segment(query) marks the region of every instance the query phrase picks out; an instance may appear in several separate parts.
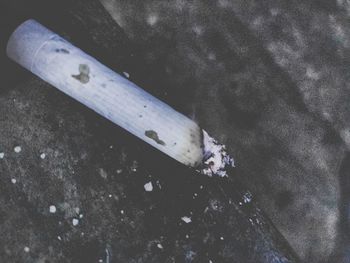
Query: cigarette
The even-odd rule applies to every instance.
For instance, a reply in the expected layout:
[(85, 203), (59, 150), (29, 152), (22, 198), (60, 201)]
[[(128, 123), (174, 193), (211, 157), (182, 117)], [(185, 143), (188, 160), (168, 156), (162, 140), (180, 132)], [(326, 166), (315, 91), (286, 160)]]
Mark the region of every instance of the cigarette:
[(45, 81), (93, 110), (174, 159), (186, 165), (194, 168), (209, 176), (215, 175), (226, 176), (226, 166), (233, 166), (233, 160), (227, 153), (224, 145), (219, 144), (204, 131), (195, 122), (137, 86), (127, 79), (108, 68), (95, 59), (34, 20), (27, 20), (16, 29), (10, 37), (7, 46), (7, 56)]

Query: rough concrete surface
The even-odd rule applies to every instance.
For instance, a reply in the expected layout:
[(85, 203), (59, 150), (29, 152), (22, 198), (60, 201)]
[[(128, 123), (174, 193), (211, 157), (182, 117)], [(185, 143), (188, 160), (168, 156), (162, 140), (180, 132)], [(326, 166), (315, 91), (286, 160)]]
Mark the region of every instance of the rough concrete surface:
[[(139, 1), (101, 0), (103, 4), (131, 41), (140, 62), (138, 72), (121, 68), (135, 81), (182, 112), (199, 122), (202, 127), (228, 146), (240, 171), (236, 176), (247, 185), (265, 212), (304, 262), (348, 262), (349, 246), (348, 228), (349, 188), (350, 109), (348, 105), (349, 89), (350, 1), (245, 1), (241, 0), (195, 1)], [(208, 226), (213, 213), (219, 212), (224, 199), (214, 200), (211, 193), (196, 203), (179, 205), (193, 198), (214, 181), (206, 178), (186, 178), (186, 172), (168, 159), (41, 81), (33, 78), (11, 87), (4, 87), (5, 92), (0, 93), (0, 153), (5, 153), (0, 162), (0, 241), (2, 262), (105, 262), (109, 259), (113, 262), (158, 262), (222, 262), (240, 249), (223, 242), (226, 229), (215, 226), (212, 232), (196, 228), (197, 220)], [(210, 209), (208, 218), (196, 218), (196, 209)], [(150, 193), (145, 185), (151, 181), (153, 189)], [(186, 224), (182, 217), (189, 217), (193, 222)], [(54, 213), (49, 213), (52, 205), (58, 210)], [(92, 37), (98, 38), (98, 32), (92, 32)], [(15, 146), (21, 146), (20, 152), (15, 152)]]

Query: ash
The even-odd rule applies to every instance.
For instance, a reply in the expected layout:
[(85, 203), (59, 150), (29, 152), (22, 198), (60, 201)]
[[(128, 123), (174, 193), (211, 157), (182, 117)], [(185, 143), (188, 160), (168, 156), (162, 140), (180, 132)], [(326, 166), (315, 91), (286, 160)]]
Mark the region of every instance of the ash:
[(200, 173), (204, 174), (211, 177), (213, 176), (226, 177), (228, 172), (226, 171), (228, 167), (235, 167), (234, 163), (234, 159), (226, 152), (226, 146), (217, 142), (214, 138), (210, 137), (208, 133), (203, 129), (203, 152), (204, 150), (203, 166), (200, 170)]

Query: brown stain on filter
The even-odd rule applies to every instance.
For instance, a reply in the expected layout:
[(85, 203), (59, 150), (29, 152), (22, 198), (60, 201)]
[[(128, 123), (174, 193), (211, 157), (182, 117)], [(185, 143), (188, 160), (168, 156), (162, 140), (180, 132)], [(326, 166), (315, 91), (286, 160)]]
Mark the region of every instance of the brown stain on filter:
[(80, 74), (76, 75), (72, 75), (72, 77), (76, 79), (82, 83), (83, 84), (87, 84), (90, 80), (90, 75), (89, 77), (90, 71), (90, 69), (88, 65), (84, 64), (80, 64), (79, 66), (79, 70)]
[(149, 131), (145, 131), (145, 136), (149, 137), (150, 138), (159, 144), (164, 146), (165, 144), (165, 142), (161, 140), (160, 139), (157, 133), (158, 132), (156, 132), (152, 130), (147, 130)]

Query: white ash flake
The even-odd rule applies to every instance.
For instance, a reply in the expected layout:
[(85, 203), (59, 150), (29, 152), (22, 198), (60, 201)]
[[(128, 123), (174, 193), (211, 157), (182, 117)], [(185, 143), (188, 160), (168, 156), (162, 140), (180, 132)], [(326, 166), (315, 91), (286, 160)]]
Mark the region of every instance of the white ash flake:
[(15, 147), (14, 148), (14, 152), (19, 153), (23, 150), (22, 149), (21, 146), (17, 146)]
[(216, 140), (209, 136), (207, 132), (203, 130), (203, 138), (204, 154), (203, 167), (200, 171), (201, 173), (206, 175), (210, 177), (214, 176), (225, 177), (227, 176), (226, 167), (235, 167), (234, 163), (234, 159), (229, 156), (226, 151), (226, 146), (218, 143)]
[(57, 236), (57, 239), (61, 241), (63, 239), (59, 236)]
[(138, 163), (135, 159), (135, 162), (134, 160), (130, 168), (132, 170), (130, 171), (136, 172), (138, 167)]
[(184, 216), (180, 219), (183, 221), (187, 224), (192, 222), (191, 218), (187, 216)]
[(126, 212), (123, 210), (121, 210), (120, 213), (123, 214)]
[(0, 154), (0, 159), (3, 159), (5, 155), (2, 151)]
[(159, 249), (163, 249), (163, 248), (162, 244), (158, 243), (157, 246)]
[(224, 237), (220, 237), (220, 240), (224, 240)]
[(40, 156), (41, 159), (45, 159), (46, 158), (46, 154), (45, 153), (41, 153)]
[(72, 222), (73, 226), (77, 226), (79, 224), (79, 220), (75, 218), (72, 220)]
[(155, 14), (150, 14), (147, 18), (147, 22), (150, 26), (154, 26), (156, 24), (158, 20), (158, 16)]
[(28, 253), (30, 252), (30, 248), (26, 246), (25, 248), (24, 246), (24, 250), (27, 254)]
[(12, 178), (11, 181), (12, 184), (16, 184), (17, 180), (14, 178)]
[(57, 209), (56, 206), (52, 205), (50, 205), (49, 210), (50, 213), (56, 213)]
[(145, 191), (148, 192), (152, 192), (153, 191), (153, 187), (152, 182), (149, 182), (145, 184), (144, 187)]
[(251, 193), (249, 192), (248, 192), (244, 194), (243, 198), (243, 202), (246, 203), (250, 203), (252, 201), (252, 197), (253, 198)]

